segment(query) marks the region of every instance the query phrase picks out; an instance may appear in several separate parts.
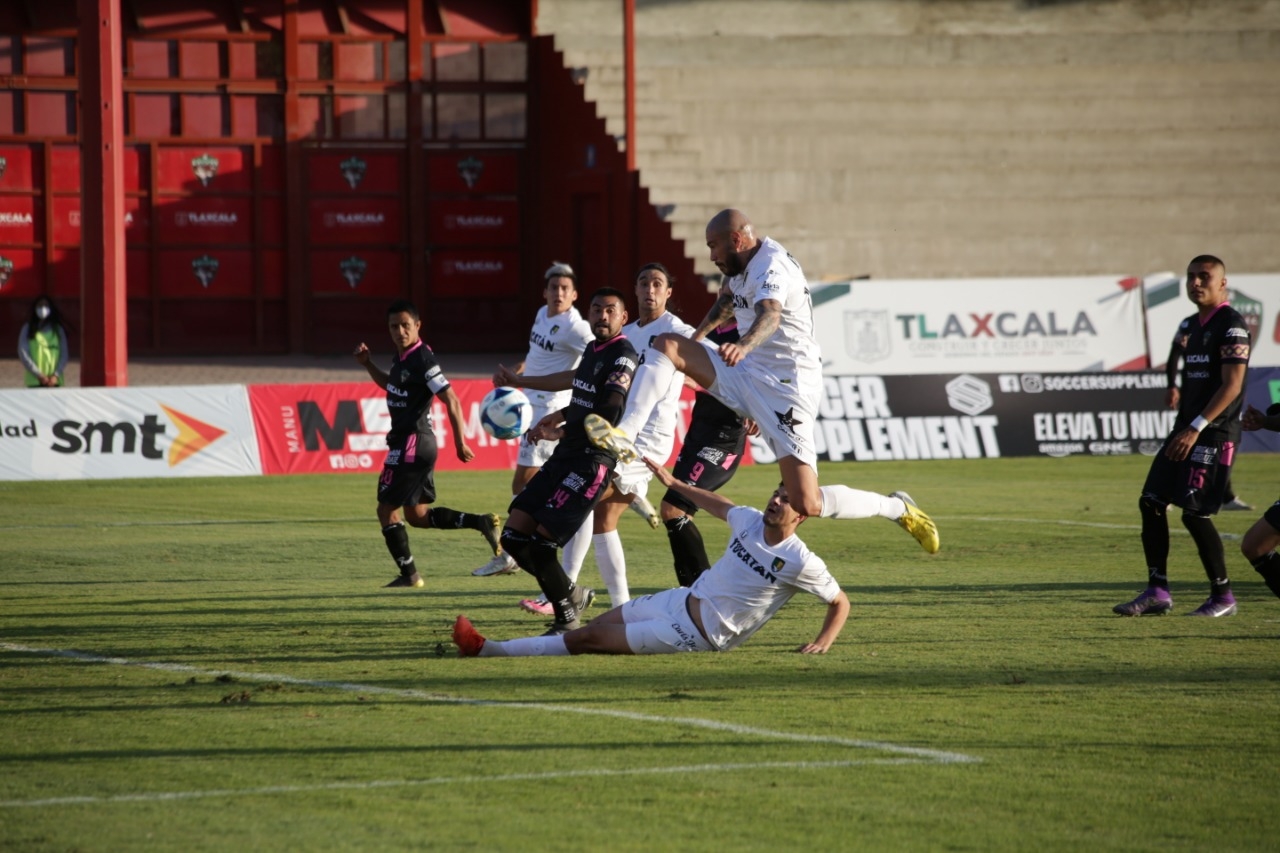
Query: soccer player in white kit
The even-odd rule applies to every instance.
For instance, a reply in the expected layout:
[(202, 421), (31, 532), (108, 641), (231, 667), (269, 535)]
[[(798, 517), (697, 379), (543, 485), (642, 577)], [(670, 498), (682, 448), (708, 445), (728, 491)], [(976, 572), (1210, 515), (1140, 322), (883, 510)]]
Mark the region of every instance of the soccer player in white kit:
[(744, 643), (798, 592), (809, 592), (828, 604), (824, 621), (815, 639), (796, 648), (797, 653), (824, 654), (837, 639), (849, 615), (850, 603), (822, 559), (811, 552), (795, 533), (804, 518), (789, 502), (784, 485), (775, 490), (764, 511), (734, 505), (728, 498), (680, 482), (652, 459), (644, 461), (663, 484), (688, 497), (701, 508), (730, 524), (732, 534), (723, 556), (689, 587), (680, 587), (632, 600), (597, 617), (585, 626), (557, 636), (526, 637), (502, 642), (484, 639), (465, 616), (458, 616), (451, 634), (463, 657), (601, 654), (661, 654), (692, 651), (727, 651)]
[[(936, 554), (940, 545), (935, 523), (903, 492), (882, 495), (838, 485), (818, 486), (814, 432), (822, 391), (820, 350), (813, 333), (812, 302), (801, 266), (774, 239), (757, 237), (749, 219), (740, 211), (726, 208), (710, 220), (705, 231), (711, 260), (725, 276), (719, 297), (692, 337), (661, 335), (651, 346), (652, 355), (637, 373), (624, 419), (615, 426), (589, 416), (585, 427), (592, 442), (614, 454), (622, 463), (637, 458), (634, 442), (674, 373), (684, 373), (740, 415), (752, 419), (777, 457), (786, 491), (797, 510), (804, 515), (849, 519), (879, 516), (893, 520), (914, 536), (927, 552)], [(713, 349), (701, 339), (732, 315), (743, 332), (739, 340)]]
[[(591, 530), (597, 565), (614, 608), (630, 599), (624, 553), (617, 529), (618, 521), (625, 509), (639, 505), (646, 509), (641, 513), (655, 530), (659, 522), (657, 514), (646, 498), (648, 484), (653, 475), (640, 459), (618, 465), (608, 492), (583, 524)], [(672, 280), (666, 267), (657, 262), (646, 264), (637, 273), (635, 287), (639, 319), (624, 326), (622, 331), (640, 355), (640, 365), (654, 353), (649, 344), (661, 334), (693, 335), (694, 328), (666, 309), (672, 290)], [(637, 437), (636, 446), (641, 455), (664, 462), (673, 451), (683, 375), (677, 373), (672, 376)], [(526, 369), (525, 381), (539, 388), (559, 388), (572, 379), (567, 375), (537, 377)], [(571, 581), (577, 581), (586, 554), (566, 548), (564, 569)], [(542, 602), (528, 600), (520, 602), (523, 609), (548, 616), (550, 610), (537, 609)]]
[[(520, 377), (526, 374), (533, 376), (567, 371), (571, 374), (578, 364), (586, 347), (594, 338), (591, 328), (575, 307), (577, 277), (570, 265), (556, 261), (544, 273), (544, 296), (547, 304), (539, 309), (530, 333), (528, 352), (524, 360), (513, 368), (500, 366), (493, 379), (495, 387), (520, 384)], [(511, 492), (516, 496), (555, 450), (558, 442), (540, 442), (521, 439)], [(541, 391), (525, 388), (533, 410), (531, 423), (537, 423), (550, 412), (564, 409), (569, 403), (570, 391)], [(488, 576), (515, 572), (519, 568), (509, 555), (500, 553), (486, 564), (471, 573), (476, 576)], [(585, 543), (578, 543), (578, 552), (585, 552)], [(575, 543), (571, 542), (565, 549), (570, 552)]]

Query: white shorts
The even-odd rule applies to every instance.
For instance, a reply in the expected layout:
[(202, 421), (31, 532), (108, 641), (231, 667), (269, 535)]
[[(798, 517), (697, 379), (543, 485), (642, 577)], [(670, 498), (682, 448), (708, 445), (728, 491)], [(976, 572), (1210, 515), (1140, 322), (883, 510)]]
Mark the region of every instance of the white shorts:
[(805, 383), (804, 376), (780, 375), (748, 360), (730, 368), (714, 350), (710, 354), (716, 377), (708, 391), (727, 406), (757, 423), (762, 437), (777, 457), (792, 456), (816, 470), (817, 457), (814, 434), (821, 391), (821, 376)]
[(642, 498), (646, 498), (648, 485), (654, 475), (640, 460), (631, 463), (618, 465), (613, 474), (614, 487), (621, 493)]
[[(517, 465), (524, 467), (541, 468), (551, 456), (558, 444), (558, 441), (548, 441), (530, 442), (523, 436), (519, 442)], [(564, 405), (556, 405), (558, 399), (555, 395), (538, 392), (528, 391), (533, 414), (531, 424), (535, 425), (543, 418), (550, 413), (564, 408)]]
[(714, 649), (698, 630), (687, 610), (687, 601), (690, 593), (689, 589), (680, 587), (630, 600), (621, 606), (628, 646), (634, 654), (661, 654), (698, 651), (713, 651)]

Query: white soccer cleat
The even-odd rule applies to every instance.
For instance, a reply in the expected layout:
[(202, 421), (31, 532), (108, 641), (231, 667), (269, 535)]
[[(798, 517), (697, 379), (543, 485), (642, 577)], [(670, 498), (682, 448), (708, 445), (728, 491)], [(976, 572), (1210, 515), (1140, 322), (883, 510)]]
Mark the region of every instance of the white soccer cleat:
[(513, 559), (505, 553), (496, 554), (487, 564), (472, 571), (472, 576), (483, 577), (510, 574), (518, 571), (519, 567)]
[(643, 496), (639, 495), (635, 495), (629, 505), (630, 508), (644, 519), (652, 529), (656, 530), (660, 528), (662, 524), (661, 518), (658, 512), (648, 500)]

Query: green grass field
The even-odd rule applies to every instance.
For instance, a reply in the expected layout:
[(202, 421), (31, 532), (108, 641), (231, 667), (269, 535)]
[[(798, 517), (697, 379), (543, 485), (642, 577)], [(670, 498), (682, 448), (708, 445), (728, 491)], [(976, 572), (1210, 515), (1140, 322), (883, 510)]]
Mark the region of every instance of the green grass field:
[[(743, 648), (730, 653), (639, 658), (458, 659), (447, 634), (460, 611), (496, 639), (539, 632), (544, 622), (515, 606), (536, 588), (527, 576), (471, 577), (488, 553), (473, 531), (412, 531), (425, 590), (381, 590), (395, 574), (373, 516), (373, 476), (0, 484), (6, 510), (0, 542), (0, 850), (32, 850), (906, 850), (1275, 850), (1280, 829), (1274, 797), (1280, 757), (1280, 605), (1238, 553), (1238, 539), (1276, 494), (1280, 457), (1243, 457), (1235, 486), (1259, 511), (1219, 515), (1241, 612), (1234, 619), (1185, 619), (1208, 589), (1191, 541), (1174, 518), (1170, 571), (1177, 610), (1167, 618), (1123, 619), (1110, 610), (1145, 585), (1136, 502), (1148, 459), (981, 460), (823, 466), (822, 478), (883, 492), (905, 487), (939, 522), (944, 550), (932, 558), (889, 521), (808, 521), (799, 531), (850, 593), (853, 611), (841, 639), (826, 657), (790, 653), (817, 632), (825, 607), (814, 598), (797, 599)], [(627, 513), (622, 528), (633, 595), (673, 584), (666, 537)], [(441, 474), (441, 505), (480, 512), (505, 509), (508, 473)], [(724, 493), (759, 507), (777, 480), (774, 466), (742, 470)], [(715, 559), (725, 542), (724, 524), (704, 516), (700, 524)], [(591, 556), (582, 577), (599, 584)]]

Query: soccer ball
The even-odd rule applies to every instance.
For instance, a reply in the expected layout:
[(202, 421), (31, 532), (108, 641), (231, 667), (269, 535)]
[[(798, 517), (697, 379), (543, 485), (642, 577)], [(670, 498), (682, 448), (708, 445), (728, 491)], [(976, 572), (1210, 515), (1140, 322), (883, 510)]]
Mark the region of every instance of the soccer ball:
[(531, 426), (532, 407), (527, 397), (521, 390), (511, 387), (498, 387), (490, 391), (483, 399), (480, 405), (480, 419), (483, 429), (491, 436), (498, 439), (515, 439), (524, 434)]

